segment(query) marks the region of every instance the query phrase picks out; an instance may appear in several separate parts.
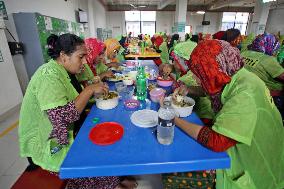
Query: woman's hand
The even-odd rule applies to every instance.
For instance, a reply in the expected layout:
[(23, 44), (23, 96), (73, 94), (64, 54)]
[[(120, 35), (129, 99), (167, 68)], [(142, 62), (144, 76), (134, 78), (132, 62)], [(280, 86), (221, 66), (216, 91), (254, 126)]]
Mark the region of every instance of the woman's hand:
[(104, 83), (100, 82), (98, 83), (92, 84), (84, 88), (84, 90), (76, 97), (75, 102), (75, 106), (79, 113), (81, 113), (83, 111), (87, 104), (89, 100), (94, 94), (98, 95), (103, 94), (107, 94), (109, 90), (108, 86)]
[(106, 78), (110, 78), (114, 77), (114, 73), (113, 72), (109, 70), (110, 71), (102, 72), (104, 73), (100, 74), (100, 78), (103, 79), (106, 77)]
[(102, 82), (101, 82), (87, 86), (92, 90), (92, 93), (98, 95), (102, 94), (104, 95), (108, 93), (109, 92), (109, 88), (108, 85)]
[(176, 72), (181, 72), (180, 66), (178, 64), (174, 59), (173, 64), (173, 66)]
[(176, 98), (177, 95), (186, 96), (189, 92), (189, 90), (187, 86), (183, 84), (179, 87), (177, 88), (176, 88), (173, 94), (173, 98)]
[(113, 62), (106, 64), (108, 67), (112, 67), (117, 68), (119, 67), (119, 63)]

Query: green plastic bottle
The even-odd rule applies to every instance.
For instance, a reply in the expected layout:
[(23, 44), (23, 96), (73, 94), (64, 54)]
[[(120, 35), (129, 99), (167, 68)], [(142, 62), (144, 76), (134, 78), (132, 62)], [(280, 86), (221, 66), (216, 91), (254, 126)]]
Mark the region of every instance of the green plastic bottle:
[(136, 90), (137, 99), (141, 101), (144, 101), (146, 99), (147, 95), (147, 85), (146, 87), (147, 80), (144, 68), (145, 67), (141, 66), (139, 67), (138, 68), (138, 73), (136, 79), (136, 84), (137, 92)]

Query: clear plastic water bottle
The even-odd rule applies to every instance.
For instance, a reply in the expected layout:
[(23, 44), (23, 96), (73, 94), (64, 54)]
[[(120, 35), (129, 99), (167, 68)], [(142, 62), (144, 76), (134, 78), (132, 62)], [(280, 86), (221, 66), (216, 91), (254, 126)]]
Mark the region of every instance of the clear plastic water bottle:
[(163, 103), (163, 106), (161, 106), (158, 112), (158, 119), (157, 134), (157, 138), (159, 143), (165, 145), (170, 145), (173, 141), (174, 135), (174, 131), (175, 123), (174, 125), (175, 112), (171, 105), (171, 101), (167, 100), (166, 99)]
[(144, 68), (145, 67), (142, 66), (138, 67), (138, 73), (136, 79), (136, 95), (138, 100), (144, 101), (146, 99), (147, 95), (147, 80), (146, 75), (144, 69)]

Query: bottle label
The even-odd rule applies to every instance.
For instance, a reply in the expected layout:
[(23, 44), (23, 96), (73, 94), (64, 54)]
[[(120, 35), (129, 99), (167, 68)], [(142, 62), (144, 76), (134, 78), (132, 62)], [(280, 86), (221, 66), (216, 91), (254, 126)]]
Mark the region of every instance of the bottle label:
[(158, 124), (161, 126), (166, 127), (170, 127), (174, 126), (174, 119), (166, 120), (159, 117), (158, 120)]

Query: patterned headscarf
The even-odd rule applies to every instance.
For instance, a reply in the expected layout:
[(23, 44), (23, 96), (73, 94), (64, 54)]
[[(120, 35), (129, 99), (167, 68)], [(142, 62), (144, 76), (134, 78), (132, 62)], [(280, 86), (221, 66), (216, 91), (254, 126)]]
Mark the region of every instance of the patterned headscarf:
[(119, 49), (121, 46), (117, 39), (111, 38), (106, 40), (105, 39), (104, 43), (106, 47), (106, 53), (108, 58), (109, 58), (111, 54), (115, 49)]
[(211, 98), (212, 105), (213, 111), (217, 112), (222, 108), (221, 99), (221, 94), (223, 89), (225, 85), (231, 81), (231, 77), (240, 69), (244, 66), (238, 49), (231, 46), (228, 42), (220, 40), (206, 40), (199, 43), (193, 51), (191, 55), (191, 62), (189, 65), (190, 70), (198, 77), (204, 90), (208, 93)]
[(271, 56), (280, 48), (280, 44), (276, 37), (272, 34), (264, 34), (257, 36), (255, 40), (253, 41), (251, 45), (248, 46), (248, 49), (251, 50), (264, 53)]
[(102, 53), (104, 51), (105, 47), (104, 43), (100, 41), (95, 38), (87, 38), (89, 39), (85, 39), (85, 43), (87, 50), (87, 55), (86, 59), (89, 66), (94, 74), (96, 73), (95, 68), (95, 61), (98, 55)]

